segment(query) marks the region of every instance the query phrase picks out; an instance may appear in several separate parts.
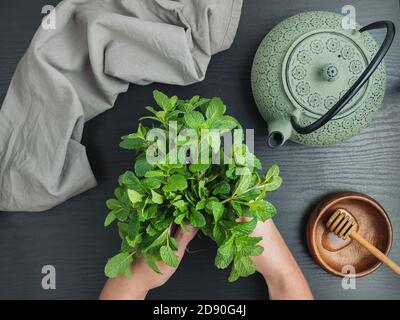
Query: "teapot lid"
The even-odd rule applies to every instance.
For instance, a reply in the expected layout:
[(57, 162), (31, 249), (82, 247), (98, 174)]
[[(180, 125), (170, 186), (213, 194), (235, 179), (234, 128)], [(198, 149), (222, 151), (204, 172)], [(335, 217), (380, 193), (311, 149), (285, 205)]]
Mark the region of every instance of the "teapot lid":
[[(362, 72), (368, 66), (368, 59), (364, 50), (360, 47), (350, 38), (340, 33), (333, 32), (332, 30), (316, 30), (302, 36), (294, 42), (288, 51), (283, 62), (282, 67), (283, 86), (285, 91), (292, 103), (299, 106), (310, 113), (319, 116), (324, 114), (338, 101), (341, 96), (345, 94), (358, 78)], [(367, 86), (364, 86), (357, 94), (355, 98), (341, 111), (341, 116), (345, 116), (346, 112), (350, 111), (361, 101), (367, 90)]]
[[(290, 117), (296, 110), (302, 114), (298, 122), (304, 125), (308, 125), (324, 114), (346, 93), (367, 67), (379, 47), (375, 40), (366, 32), (361, 33), (356, 29), (344, 29), (342, 25), (344, 16), (329, 12), (313, 11), (299, 14), (283, 21), (277, 26), (265, 37), (258, 50), (253, 64), (252, 77), (252, 84), (255, 100), (265, 120)], [(301, 143), (321, 145), (333, 144), (346, 139), (365, 127), (372, 117), (372, 113), (376, 110), (381, 103), (384, 95), (386, 78), (383, 64), (381, 64), (369, 81), (335, 117), (331, 123), (309, 135), (300, 135), (294, 134), (294, 140)], [(349, 127), (344, 130), (337, 130), (342, 125)]]

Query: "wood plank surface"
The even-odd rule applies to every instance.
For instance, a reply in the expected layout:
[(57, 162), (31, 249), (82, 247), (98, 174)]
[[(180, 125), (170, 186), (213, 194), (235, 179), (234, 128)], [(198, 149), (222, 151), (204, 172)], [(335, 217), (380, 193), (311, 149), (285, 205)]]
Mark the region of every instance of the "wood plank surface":
[[(203, 96), (221, 96), (227, 104), (229, 113), (238, 118), (246, 128), (254, 128), (256, 136), (256, 152), (265, 166), (279, 163), (285, 185), (277, 192), (270, 195), (280, 212), (275, 220), (306, 275), (317, 299), (400, 299), (400, 281), (388, 268), (382, 267), (370, 276), (357, 280), (357, 290), (342, 290), (341, 280), (326, 273), (314, 263), (307, 250), (305, 240), (305, 226), (310, 211), (325, 195), (342, 191), (358, 191), (372, 196), (387, 210), (393, 224), (394, 236), (391, 257), (400, 262), (400, 36), (396, 37), (394, 45), (386, 59), (388, 77), (387, 92), (384, 104), (369, 127), (352, 140), (334, 147), (324, 148), (312, 148), (290, 143), (277, 150), (269, 150), (266, 145), (266, 126), (255, 107), (250, 86), (250, 72), (253, 56), (261, 40), (271, 28), (285, 18), (304, 10), (328, 10), (340, 13), (343, 5), (350, 4), (356, 6), (358, 22), (363, 25), (376, 20), (391, 19), (400, 30), (400, 17), (399, 0), (326, 1), (308, 0), (244, 0), (242, 16), (236, 39), (231, 49), (212, 58), (206, 78), (203, 82), (185, 87), (166, 86), (157, 84), (145, 87), (134, 86), (125, 94), (120, 96), (114, 108), (87, 123), (83, 139), (99, 186), (45, 213), (0, 213), (0, 299), (96, 299), (104, 283), (103, 268), (107, 258), (115, 253), (119, 246), (119, 239), (115, 230), (103, 228), (103, 220), (106, 214), (104, 203), (112, 194), (118, 176), (132, 164), (132, 154), (118, 148), (119, 137), (134, 130), (138, 119), (144, 112), (144, 106), (152, 102), (152, 90), (156, 88), (184, 97), (199, 94)], [(231, 284), (227, 282), (228, 272), (215, 269), (213, 262), (216, 248), (211, 241), (203, 237), (194, 240), (189, 248), (196, 253), (188, 254), (177, 272), (166, 285), (150, 293), (148, 299), (268, 299), (267, 288), (258, 274)], [(57, 4), (56, 0), (14, 0), (0, 2), (0, 97), (4, 98), (13, 73), (40, 22), (42, 7), (47, 4)], [(41, 267), (48, 264), (55, 265), (57, 272), (57, 290), (44, 291), (41, 287)], [(383, 32), (372, 32), (377, 39), (382, 40)]]

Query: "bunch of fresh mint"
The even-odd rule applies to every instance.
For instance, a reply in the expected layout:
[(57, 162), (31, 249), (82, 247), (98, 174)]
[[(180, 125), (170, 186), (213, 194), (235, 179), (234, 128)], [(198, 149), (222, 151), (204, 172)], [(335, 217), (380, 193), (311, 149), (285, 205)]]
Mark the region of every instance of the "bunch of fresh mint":
[[(120, 253), (109, 259), (105, 269), (106, 276), (115, 277), (121, 274), (130, 275), (132, 262), (142, 256), (155, 272), (160, 272), (157, 266), (159, 260), (173, 267), (178, 267), (177, 244), (171, 233), (174, 224), (186, 229), (188, 223), (198, 228), (206, 235), (215, 241), (218, 247), (215, 262), (217, 268), (224, 269), (233, 264), (229, 278), (230, 282), (252, 274), (256, 271), (251, 257), (262, 254), (263, 248), (257, 243), (263, 238), (250, 236), (259, 221), (265, 221), (276, 215), (276, 209), (272, 204), (264, 199), (267, 192), (277, 190), (282, 182), (277, 165), (272, 166), (263, 176), (256, 171), (262, 169), (260, 161), (250, 152), (242, 140), (231, 149), (232, 163), (208, 164), (215, 163), (215, 152), (225, 153), (220, 139), (211, 139), (209, 135), (204, 138), (202, 132), (217, 130), (222, 134), (229, 133), (234, 129), (240, 129), (240, 125), (233, 117), (225, 115), (226, 107), (220, 98), (206, 99), (196, 96), (189, 100), (180, 100), (175, 96), (170, 98), (156, 90), (153, 96), (159, 108), (146, 107), (153, 114), (140, 120), (153, 120), (153, 129), (140, 123), (136, 132), (123, 137), (120, 146), (125, 149), (136, 151), (136, 160), (132, 171), (126, 171), (119, 179), (119, 185), (115, 192), (115, 198), (108, 200), (106, 204), (110, 211), (105, 220), (105, 227), (116, 221), (122, 242)], [(169, 156), (173, 152), (187, 154), (191, 147), (205, 144), (209, 144), (213, 148), (205, 162), (181, 163), (172, 160), (177, 158)], [(180, 137), (175, 144), (170, 144), (172, 127), (177, 135), (187, 129), (198, 134), (199, 140), (191, 143), (187, 138)], [(164, 139), (149, 139), (149, 132), (155, 128), (158, 134), (164, 133)], [(153, 153), (162, 160), (154, 163), (148, 160), (149, 150), (153, 147)], [(172, 150), (154, 148), (154, 144), (170, 146)], [(199, 160), (200, 154), (194, 154), (191, 159)], [(238, 217), (249, 217), (239, 221)]]

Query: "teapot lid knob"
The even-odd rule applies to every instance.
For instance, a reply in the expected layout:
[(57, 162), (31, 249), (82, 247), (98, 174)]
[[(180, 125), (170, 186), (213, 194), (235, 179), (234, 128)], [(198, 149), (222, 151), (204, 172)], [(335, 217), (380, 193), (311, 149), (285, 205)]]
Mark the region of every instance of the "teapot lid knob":
[(329, 63), (325, 65), (322, 70), (322, 75), (324, 79), (331, 82), (336, 81), (339, 77), (339, 69), (336, 64), (332, 63)]

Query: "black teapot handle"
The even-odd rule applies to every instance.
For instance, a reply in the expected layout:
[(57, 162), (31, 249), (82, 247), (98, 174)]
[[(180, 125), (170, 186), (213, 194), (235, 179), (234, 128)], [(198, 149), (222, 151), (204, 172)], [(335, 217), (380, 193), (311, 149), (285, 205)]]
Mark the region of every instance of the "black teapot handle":
[(396, 31), (394, 23), (390, 21), (380, 21), (367, 25), (358, 31), (363, 32), (368, 30), (386, 28), (387, 32), (382, 45), (373, 59), (366, 69), (345, 95), (327, 112), (319, 119), (310, 125), (303, 127), (298, 124), (294, 116), (291, 117), (291, 123), (295, 131), (301, 134), (308, 134), (315, 131), (323, 126), (328, 122), (351, 100), (370, 78), (385, 56), (392, 44)]

